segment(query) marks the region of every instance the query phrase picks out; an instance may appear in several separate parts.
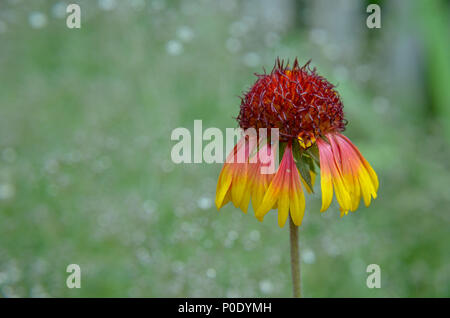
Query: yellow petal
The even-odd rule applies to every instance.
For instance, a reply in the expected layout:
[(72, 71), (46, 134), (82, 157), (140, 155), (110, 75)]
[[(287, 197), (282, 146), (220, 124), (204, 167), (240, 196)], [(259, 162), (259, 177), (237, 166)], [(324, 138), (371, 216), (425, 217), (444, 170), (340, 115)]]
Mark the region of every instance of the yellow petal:
[(301, 175), (297, 172), (297, 176), (294, 175), (291, 180), (290, 195), (290, 213), (293, 221), (296, 226), (300, 226), (301, 225), (305, 210), (305, 199), (304, 194), (302, 190), (301, 185), (298, 181), (298, 177)]
[[(220, 208), (221, 208), (229, 202), (230, 202), (231, 198), (231, 194), (229, 189), (226, 194), (224, 199), (221, 204), (217, 206), (217, 209), (220, 210)], [(217, 202), (216, 203), (217, 205)]]
[(281, 186), (276, 182), (279, 182), (279, 177), (277, 180), (278, 171), (276, 176), (275, 176), (266, 192), (260, 206), (257, 209), (256, 213), (256, 217), (260, 218), (263, 217), (270, 211), (277, 201), (280, 193), (281, 191)]
[(280, 227), (283, 227), (286, 221), (289, 214), (289, 190), (288, 186), (287, 188), (284, 187), (281, 191), (280, 196), (278, 202), (278, 223)]
[(321, 177), (322, 204), (321, 209), (321, 213), (328, 209), (332, 201), (333, 193), (332, 172), (331, 174), (332, 164), (332, 159), (333, 161), (331, 150), (331, 146), (323, 140), (319, 138), (317, 141), (317, 143), (319, 150)]
[(215, 203), (218, 210), (224, 205), (225, 198), (231, 185), (232, 179), (232, 173), (230, 173), (229, 169), (228, 164), (225, 163), (219, 176), (219, 179), (217, 184), (216, 193)]

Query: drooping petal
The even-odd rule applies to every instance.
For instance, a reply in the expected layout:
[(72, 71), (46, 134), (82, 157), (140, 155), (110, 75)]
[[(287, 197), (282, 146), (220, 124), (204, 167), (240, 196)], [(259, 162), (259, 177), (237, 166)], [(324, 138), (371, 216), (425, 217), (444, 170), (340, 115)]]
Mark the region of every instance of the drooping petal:
[(349, 206), (345, 207), (341, 206), (344, 214), (348, 213), (348, 210), (355, 211), (359, 205), (360, 197), (360, 193), (359, 182), (357, 176), (352, 160), (353, 160), (352, 151), (349, 152), (347, 145), (341, 143), (341, 141), (336, 134), (327, 134), (327, 137), (330, 142), (331, 147), (336, 164), (341, 173), (344, 185), (347, 191), (351, 201)]
[(341, 134), (338, 134), (338, 137), (341, 138), (346, 141), (348, 145), (352, 148), (358, 156), (364, 167), (367, 171), (371, 179), (375, 192), (378, 191), (379, 183), (378, 178), (375, 172), (371, 166), (367, 161), (361, 154), (357, 147), (345, 136)]
[[(228, 190), (224, 198), (220, 203), (221, 204), (217, 206), (217, 209), (220, 210), (220, 208), (221, 208), (229, 202), (231, 201), (231, 195), (230, 190)], [(217, 200), (216, 203), (217, 205)]]
[[(229, 190), (231, 185), (232, 179), (233, 174), (231, 170), (231, 165), (227, 163), (225, 163), (222, 168), (218, 181), (216, 189), (216, 194), (215, 203), (218, 210), (230, 200), (231, 199), (231, 195), (229, 194)], [(225, 197), (228, 195), (229, 200), (225, 203)]]
[[(266, 192), (265, 193), (262, 201), (255, 213), (256, 217), (262, 221), (263, 217), (274, 207), (278, 200), (283, 187), (285, 186), (284, 184), (285, 166), (283, 163), (284, 157), (279, 167), (277, 172), (271, 182)], [(278, 209), (280, 206), (278, 203)]]
[(247, 211), (250, 199), (250, 166), (248, 159), (256, 145), (256, 136), (250, 136), (244, 135), (239, 141), (228, 156), (226, 161), (224, 164), (217, 183), (215, 204), (218, 210), (231, 200), (235, 207), (239, 207), (245, 214)]
[(235, 207), (241, 207), (242, 200), (245, 196), (245, 191), (247, 187), (248, 176), (247, 175), (248, 171), (247, 170), (248, 164), (244, 163), (232, 163), (231, 165), (234, 167), (233, 172), (231, 192), (231, 199)]
[[(290, 187), (290, 194), (289, 192), (290, 200), (290, 211), (292, 219), (294, 224), (298, 226), (301, 224), (304, 215), (305, 207), (305, 200), (301, 185), (300, 180), (296, 175), (300, 176), (296, 167), (295, 162), (292, 168), (292, 170), (295, 172), (291, 174)], [(312, 183), (313, 185), (313, 180)]]
[(359, 151), (351, 142), (348, 138), (340, 134), (336, 134), (333, 138), (338, 145), (341, 156), (345, 158), (345, 161), (349, 163), (350, 169), (347, 169), (354, 175), (354, 187), (351, 192), (354, 202), (354, 208), (352, 211), (356, 210), (356, 209), (359, 204), (361, 194), (362, 195), (365, 205), (369, 206), (372, 198), (377, 198), (378, 179), (374, 171), (367, 161), (362, 156)]
[(375, 173), (369, 164), (362, 156), (356, 147), (352, 144), (348, 138), (338, 133), (328, 133), (326, 137), (329, 143), (320, 138), (317, 142), (319, 149), (321, 172), (322, 200), (322, 211), (326, 210), (332, 201), (333, 187), (336, 194), (336, 198), (340, 206), (341, 216), (346, 215), (349, 211), (355, 211), (358, 207), (362, 196), (367, 207), (370, 203), (372, 197), (376, 198), (376, 192), (378, 188), (378, 179)]
[(268, 188), (261, 203), (256, 212), (256, 216), (261, 220), (277, 203), (278, 213), (278, 223), (280, 227), (283, 227), (290, 213), (293, 221), (295, 225), (300, 225), (304, 214), (305, 200), (300, 181), (300, 176), (294, 161), (291, 145), (287, 145), (281, 162), (278, 170)]
[(345, 187), (341, 173), (336, 163), (332, 150), (331, 145), (319, 137), (317, 143), (319, 150), (320, 161), (321, 177), (322, 199), (322, 203), (321, 212), (325, 211), (331, 203), (333, 194), (333, 187), (339, 204), (346, 211), (350, 205), (350, 197)]
[(250, 171), (251, 179), (251, 195), (252, 205), (255, 212), (261, 204), (265, 194), (275, 174), (276, 173), (267, 173), (262, 168), (273, 164), (275, 157), (274, 153), (275, 149), (268, 144), (263, 145), (255, 156), (256, 163), (250, 165), (251, 173)]

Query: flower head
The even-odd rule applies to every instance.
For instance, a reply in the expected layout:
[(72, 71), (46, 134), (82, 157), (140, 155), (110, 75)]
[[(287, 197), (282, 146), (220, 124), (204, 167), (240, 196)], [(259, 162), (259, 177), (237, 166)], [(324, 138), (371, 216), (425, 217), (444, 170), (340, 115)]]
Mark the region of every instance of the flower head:
[(309, 68), (309, 62), (301, 68), (295, 59), (292, 68), (278, 60), (275, 66), (270, 74), (258, 75), (258, 80), (242, 99), (238, 119), (241, 128), (279, 128), (281, 141), (289, 141), (296, 138), (301, 138), (305, 144), (313, 143), (317, 137), (328, 132), (344, 131), (345, 126), (343, 106), (338, 93), (334, 90), (334, 86), (322, 77), (316, 74), (315, 70)]
[[(255, 83), (242, 99), (238, 121), (241, 128), (245, 130), (265, 128), (277, 128), (279, 132), (280, 148), (284, 150), (278, 170), (271, 173), (263, 173), (261, 168), (269, 162), (273, 161), (278, 147), (270, 142), (271, 136), (267, 136), (265, 141), (254, 134), (244, 135), (230, 154), (220, 174), (216, 194), (216, 205), (218, 209), (230, 201), (246, 213), (251, 200), (257, 218), (262, 221), (265, 215), (272, 209), (278, 209), (278, 223), (281, 228), (290, 214), (295, 225), (301, 225), (305, 208), (305, 200), (302, 183), (308, 193), (312, 193), (316, 172), (316, 166), (320, 167), (321, 175), (322, 201), (322, 212), (328, 209), (332, 201), (334, 191), (342, 216), (357, 209), (362, 198), (367, 207), (377, 195), (378, 179), (373, 169), (347, 137), (341, 134), (345, 128), (346, 122), (344, 118), (342, 102), (333, 85), (309, 67), (309, 62), (300, 68), (296, 58), (291, 68), (278, 59), (271, 73), (260, 75)], [(236, 163), (231, 159), (237, 156), (244, 159)]]

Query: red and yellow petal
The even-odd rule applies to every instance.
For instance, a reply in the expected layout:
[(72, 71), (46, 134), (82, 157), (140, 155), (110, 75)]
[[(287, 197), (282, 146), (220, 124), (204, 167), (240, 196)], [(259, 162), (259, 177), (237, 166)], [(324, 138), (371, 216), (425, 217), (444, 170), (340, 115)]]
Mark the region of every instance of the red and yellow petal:
[(281, 162), (278, 170), (268, 188), (261, 204), (256, 211), (256, 217), (261, 220), (276, 204), (278, 209), (278, 223), (280, 227), (283, 227), (290, 213), (293, 221), (296, 226), (300, 225), (304, 214), (305, 200), (300, 181), (300, 176), (294, 161), (292, 151), (292, 145), (287, 145)]
[(251, 167), (251, 195), (252, 205), (255, 212), (261, 204), (263, 200), (265, 194), (275, 174), (273, 173), (263, 173), (263, 167), (266, 167), (272, 164), (275, 159), (274, 153), (275, 149), (269, 144), (264, 144), (255, 156), (256, 163), (250, 165)]
[(248, 161), (249, 157), (256, 145), (256, 136), (243, 136), (228, 156), (220, 174), (219, 177), (216, 189), (216, 196), (215, 203), (218, 210), (231, 200), (235, 207), (239, 207), (246, 214), (250, 200), (250, 175), (251, 165)]
[(355, 177), (354, 187), (351, 188), (355, 203), (355, 211), (359, 203), (361, 194), (366, 206), (370, 206), (371, 198), (377, 198), (378, 183), (378, 179), (374, 171), (367, 161), (362, 156), (359, 151), (351, 142), (348, 138), (340, 134), (335, 134), (334, 139), (336, 140), (342, 155), (346, 157), (351, 167), (351, 171)]
[(371, 166), (367, 161), (361, 154), (357, 147), (345, 136), (338, 133), (338, 137), (342, 139), (353, 149), (363, 166), (367, 172), (370, 178), (370, 180), (374, 188), (375, 192), (378, 191), (379, 183), (378, 178), (375, 172)]
[[(304, 215), (305, 207), (305, 200), (299, 178), (300, 176), (296, 167), (295, 162), (292, 168), (294, 172), (291, 176), (289, 197), (290, 201), (290, 211), (292, 219), (295, 225), (299, 226), (301, 223)], [(298, 177), (295, 176), (297, 173)]]
[(335, 156), (333, 153), (331, 145), (321, 139), (317, 139), (317, 143), (319, 150), (321, 174), (322, 202), (321, 212), (325, 211), (331, 203), (333, 194), (333, 187), (335, 192), (337, 201), (343, 210), (348, 211), (351, 205), (351, 199), (346, 189), (344, 179), (338, 165), (337, 165)]
[(322, 207), (321, 211), (325, 211), (329, 206), (332, 200), (333, 188), (336, 194), (336, 198), (340, 206), (341, 216), (348, 213), (348, 211), (355, 211), (358, 207), (362, 196), (367, 207), (370, 203), (372, 197), (376, 198), (376, 192), (378, 188), (378, 179), (374, 171), (368, 163), (362, 156), (357, 148), (352, 144), (348, 138), (338, 133), (330, 133), (326, 135), (329, 143), (322, 139), (318, 139), (317, 144), (319, 149), (321, 172), (322, 202)]

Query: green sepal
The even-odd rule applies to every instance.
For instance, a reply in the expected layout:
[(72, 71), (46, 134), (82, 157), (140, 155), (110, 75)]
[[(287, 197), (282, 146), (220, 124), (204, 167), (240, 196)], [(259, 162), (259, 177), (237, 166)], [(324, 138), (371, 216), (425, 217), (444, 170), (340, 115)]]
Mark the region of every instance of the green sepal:
[(297, 143), (299, 142), (294, 142), (293, 145), (293, 154), (296, 165), (299, 172), (303, 179), (312, 191), (313, 191), (313, 187), (310, 172), (311, 171), (315, 172), (314, 164), (313, 160), (304, 150), (299, 147), (301, 146)]
[(284, 155), (285, 149), (287, 145), (287, 143), (285, 142), (281, 142), (279, 145), (279, 162), (280, 164)]
[[(316, 143), (310, 147), (307, 151), (307, 152), (309, 155), (318, 166), (320, 166), (320, 161), (319, 150), (317, 145)], [(315, 172), (314, 169), (313, 171)]]

